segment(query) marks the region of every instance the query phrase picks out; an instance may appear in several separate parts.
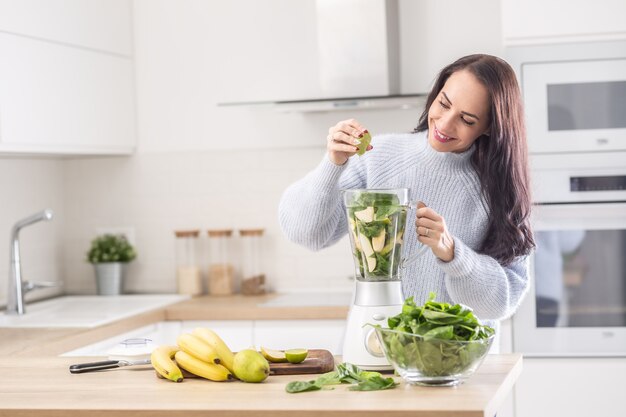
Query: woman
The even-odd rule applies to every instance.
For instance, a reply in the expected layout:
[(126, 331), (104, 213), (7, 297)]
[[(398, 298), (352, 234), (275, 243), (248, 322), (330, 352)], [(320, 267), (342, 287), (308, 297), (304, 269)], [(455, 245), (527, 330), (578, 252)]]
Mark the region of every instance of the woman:
[(529, 285), (528, 256), (534, 245), (529, 220), (531, 204), (522, 100), (514, 72), (508, 64), (499, 58), (487, 55), (469, 55), (442, 69), (428, 98), (426, 106), (413, 133), (376, 136), (363, 157), (354, 157), (365, 127), (355, 120), (342, 121), (330, 128), (327, 140), (327, 155), (318, 167), (286, 190), (281, 200), (279, 211), (280, 222), (284, 232), (291, 240), (315, 250), (330, 246), (347, 233), (347, 220), (340, 190), (359, 188), (409, 188), (411, 201), (421, 200), (414, 221), (407, 222), (405, 253), (411, 254), (419, 241), (429, 247), (431, 251), (407, 268), (402, 284), (405, 298), (413, 295), (417, 304), (426, 301), (430, 291), (437, 292), (437, 300), (465, 304), (488, 323), (510, 317), (521, 301)]

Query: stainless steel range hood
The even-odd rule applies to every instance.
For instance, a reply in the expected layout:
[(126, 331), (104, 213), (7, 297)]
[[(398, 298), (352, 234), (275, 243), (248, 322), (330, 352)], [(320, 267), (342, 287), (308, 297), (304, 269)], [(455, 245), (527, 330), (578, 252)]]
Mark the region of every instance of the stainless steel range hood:
[(357, 109), (407, 109), (422, 108), (425, 101), (425, 94), (400, 94), (398, 6), (398, 0), (316, 0), (316, 21), (318, 48), (319, 95), (290, 101), (276, 101), (220, 103), (219, 106), (250, 106), (284, 112), (322, 112)]
[(331, 98), (302, 100), (255, 102), (242, 102), (220, 103), (217, 106), (224, 107), (228, 107), (232, 106), (241, 107), (248, 107), (263, 110), (268, 110), (285, 113), (308, 113), (338, 111), (361, 110), (400, 109), (404, 110), (415, 109), (423, 109), (426, 101), (426, 94), (416, 94), (414, 95), (394, 95), (371, 97)]

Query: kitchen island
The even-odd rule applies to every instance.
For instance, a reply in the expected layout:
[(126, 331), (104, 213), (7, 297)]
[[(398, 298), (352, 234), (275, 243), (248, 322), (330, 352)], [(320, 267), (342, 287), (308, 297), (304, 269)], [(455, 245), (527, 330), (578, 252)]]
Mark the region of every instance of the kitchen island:
[[(419, 387), (406, 384), (398, 377), (399, 385), (393, 390), (366, 392), (347, 391), (347, 386), (338, 386), (333, 390), (290, 394), (285, 392), (285, 386), (289, 381), (314, 379), (312, 375), (271, 376), (263, 383), (253, 384), (236, 381), (219, 383), (195, 378), (176, 383), (158, 379), (149, 365), (76, 375), (68, 373), (69, 364), (94, 360), (94, 358), (58, 357), (59, 353), (148, 322), (176, 317), (213, 319), (210, 306), (229, 305), (237, 319), (260, 313), (255, 304), (267, 300), (265, 296), (257, 299), (248, 297), (238, 306), (236, 298), (212, 303), (202, 299), (195, 299), (95, 329), (0, 329), (0, 368), (4, 376), (0, 381), (0, 416), (170, 416), (288, 416), (364, 416), (368, 415), (415, 416), (494, 416), (521, 373), (522, 359), (519, 354), (489, 355), (477, 372), (466, 382), (456, 387)], [(327, 318), (347, 312), (336, 307), (262, 309), (265, 317), (292, 318), (294, 314), (313, 319), (320, 317)]]

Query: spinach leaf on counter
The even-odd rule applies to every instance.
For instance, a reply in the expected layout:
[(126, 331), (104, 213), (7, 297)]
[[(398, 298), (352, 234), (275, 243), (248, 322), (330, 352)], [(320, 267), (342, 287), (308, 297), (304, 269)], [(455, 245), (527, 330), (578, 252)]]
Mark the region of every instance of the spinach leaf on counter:
[(336, 370), (323, 374), (315, 380), (311, 381), (297, 381), (289, 382), (286, 386), (286, 392), (291, 393), (295, 393), (320, 390), (324, 388), (331, 389), (329, 386), (343, 384), (358, 384), (350, 387), (350, 390), (357, 391), (368, 391), (389, 389), (394, 388), (397, 384), (393, 378), (383, 378), (379, 372), (364, 371), (355, 365), (345, 362), (338, 365)]
[(351, 391), (366, 391), (383, 390), (395, 388), (396, 384), (393, 378), (384, 378), (380, 376), (374, 376), (372, 378), (358, 382), (358, 385), (351, 386), (349, 389)]
[(316, 381), (295, 381), (287, 383), (286, 390), (289, 393), (295, 393), (320, 390), (322, 388), (314, 383)]

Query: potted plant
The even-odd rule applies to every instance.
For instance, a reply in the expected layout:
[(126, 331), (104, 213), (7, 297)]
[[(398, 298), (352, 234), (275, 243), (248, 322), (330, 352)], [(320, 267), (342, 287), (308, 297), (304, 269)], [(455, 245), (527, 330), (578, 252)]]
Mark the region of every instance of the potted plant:
[(94, 265), (97, 285), (97, 291), (99, 295), (119, 295), (122, 291), (122, 285), (126, 264), (136, 258), (136, 253), (133, 247), (128, 241), (124, 235), (105, 234), (96, 237), (92, 240), (90, 249), (87, 253), (87, 260)]

